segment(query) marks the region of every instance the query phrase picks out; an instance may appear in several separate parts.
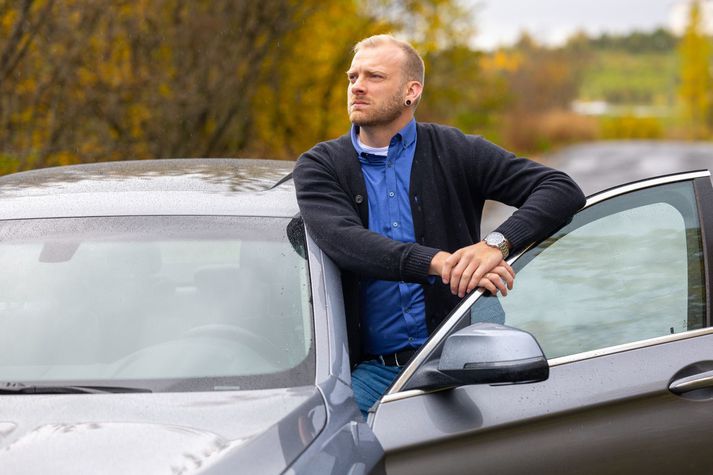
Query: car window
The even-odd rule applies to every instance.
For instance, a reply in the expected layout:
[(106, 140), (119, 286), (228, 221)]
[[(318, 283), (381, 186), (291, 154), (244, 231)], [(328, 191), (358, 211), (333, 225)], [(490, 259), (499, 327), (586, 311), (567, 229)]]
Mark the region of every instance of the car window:
[(84, 218), (0, 221), (0, 380), (25, 382), (70, 381), (93, 382), (111, 380), (138, 381), (157, 390), (198, 390), (279, 387), (313, 384), (314, 373), (312, 323), (307, 262), (304, 256), (304, 242), (290, 235), (290, 219), (239, 217), (143, 217)]
[(702, 243), (692, 183), (681, 182), (638, 191), (606, 200), (580, 212), (571, 223), (544, 242), (528, 251), (515, 262), (516, 277), (514, 290), (506, 297), (482, 296), (471, 309), (471, 321), (496, 321), (529, 331), (537, 338), (549, 359), (700, 328), (704, 325), (705, 301)]

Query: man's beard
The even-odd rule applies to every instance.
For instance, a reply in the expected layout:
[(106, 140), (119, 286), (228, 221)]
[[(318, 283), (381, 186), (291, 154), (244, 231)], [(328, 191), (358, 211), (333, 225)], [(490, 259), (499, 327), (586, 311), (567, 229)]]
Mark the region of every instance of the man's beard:
[(402, 114), (403, 106), (400, 93), (395, 93), (387, 102), (377, 109), (365, 114), (362, 113), (362, 117), (353, 117), (353, 114), (350, 114), (350, 119), (353, 124), (362, 127), (371, 127), (385, 125), (395, 121)]

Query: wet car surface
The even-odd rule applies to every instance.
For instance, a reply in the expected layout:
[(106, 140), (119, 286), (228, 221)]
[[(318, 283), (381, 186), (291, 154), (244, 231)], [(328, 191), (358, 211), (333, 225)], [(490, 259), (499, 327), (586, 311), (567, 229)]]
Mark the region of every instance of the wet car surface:
[(505, 298), (475, 292), (467, 296), (415, 357), (364, 421), (352, 398), (340, 275), (334, 263), (315, 246), (299, 217), (288, 162), (207, 159), (122, 162), (55, 168), (0, 177), (0, 464), (7, 473), (527, 473), (616, 473), (645, 470), (649, 473), (710, 473), (713, 463), (706, 455), (713, 410), (713, 333), (710, 304), (713, 245), (713, 194), (709, 172), (692, 172), (641, 181), (589, 197), (587, 208), (551, 237), (510, 260), (518, 274), (514, 291)]
[[(291, 164), (253, 160), (161, 160), (87, 165), (34, 171), (3, 177), (0, 182), (0, 335), (0, 433), (0, 463), (8, 473), (231, 473), (281, 473), (310, 447), (319, 443), (319, 461), (333, 466), (336, 473), (354, 464), (355, 457), (330, 448), (344, 420), (357, 419), (357, 406), (327, 418), (328, 411), (345, 404), (325, 401), (325, 396), (346, 399), (347, 386), (322, 372), (317, 386), (316, 336), (327, 317), (311, 304), (325, 299), (312, 296), (304, 230), (295, 218), (298, 211), (290, 183), (270, 189), (291, 170)], [(381, 460), (381, 449), (372, 434), (360, 438), (358, 431), (350, 439), (375, 448), (369, 469)]]

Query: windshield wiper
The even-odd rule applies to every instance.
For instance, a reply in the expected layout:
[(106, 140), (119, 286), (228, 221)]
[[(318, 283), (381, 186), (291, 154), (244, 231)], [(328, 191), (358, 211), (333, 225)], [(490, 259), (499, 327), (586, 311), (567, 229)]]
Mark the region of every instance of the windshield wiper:
[(96, 385), (27, 385), (20, 383), (5, 382), (0, 384), (0, 394), (91, 394), (114, 393), (152, 393), (150, 389), (134, 387), (106, 386)]

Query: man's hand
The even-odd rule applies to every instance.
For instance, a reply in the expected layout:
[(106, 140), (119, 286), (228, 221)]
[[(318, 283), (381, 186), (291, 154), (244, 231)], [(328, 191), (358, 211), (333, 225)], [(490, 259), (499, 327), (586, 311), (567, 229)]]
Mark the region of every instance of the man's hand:
[[(483, 278), (479, 281), (478, 286), (490, 291), (494, 296), (499, 290), (503, 296), (507, 296), (509, 290), (513, 288), (515, 274), (513, 270), (503, 259), (500, 264), (494, 268), (491, 272), (485, 274)], [(468, 289), (467, 292), (469, 292), (473, 289)]]
[(443, 273), (443, 267), (446, 261), (451, 255), (450, 253), (443, 251), (439, 251), (432, 259), (429, 268), (429, 275), (432, 275), (441, 277)]
[(512, 289), (515, 274), (511, 267), (505, 262), (499, 249), (491, 247), (482, 241), (473, 245), (461, 248), (449, 256), (440, 256), (440, 251), (432, 260), (431, 267), (434, 268), (434, 261), (445, 259), (441, 266), (441, 276), (444, 284), (450, 284), (452, 294), (462, 297), (477, 287), (483, 287), (494, 294), (499, 290), (503, 295), (507, 295), (508, 289)]

